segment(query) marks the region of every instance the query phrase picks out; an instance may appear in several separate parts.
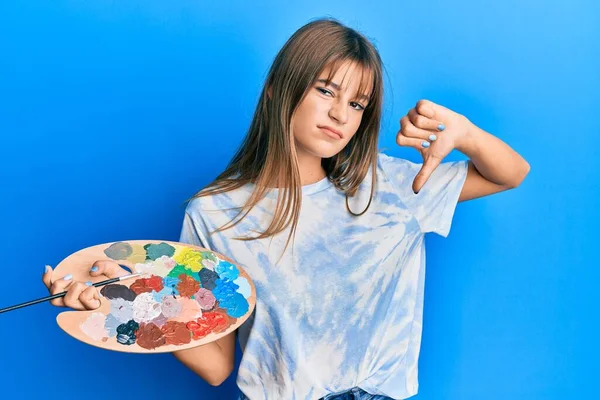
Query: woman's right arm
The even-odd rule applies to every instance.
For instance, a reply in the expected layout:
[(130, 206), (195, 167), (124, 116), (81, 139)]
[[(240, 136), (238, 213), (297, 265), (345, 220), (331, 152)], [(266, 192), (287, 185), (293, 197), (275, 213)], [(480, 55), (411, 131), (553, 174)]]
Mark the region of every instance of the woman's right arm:
[[(174, 356), (208, 383), (214, 386), (218, 386), (230, 375), (234, 368), (235, 346), (236, 331), (226, 336), (208, 344), (189, 349), (173, 352)], [(78, 310), (90, 310), (100, 307), (100, 293), (96, 287), (87, 285), (81, 282), (74, 282), (69, 275), (52, 281), (52, 268), (47, 266), (42, 280), (51, 294), (67, 291), (67, 295), (62, 298), (51, 300), (52, 305), (69, 307)], [(115, 261), (103, 260), (95, 262), (90, 270), (90, 277), (105, 276), (109, 279), (129, 274), (129, 272), (123, 269)]]
[(173, 354), (176, 358), (211, 385), (217, 386), (224, 382), (232, 372), (234, 368), (236, 330), (226, 336), (208, 344), (193, 348), (174, 352)]

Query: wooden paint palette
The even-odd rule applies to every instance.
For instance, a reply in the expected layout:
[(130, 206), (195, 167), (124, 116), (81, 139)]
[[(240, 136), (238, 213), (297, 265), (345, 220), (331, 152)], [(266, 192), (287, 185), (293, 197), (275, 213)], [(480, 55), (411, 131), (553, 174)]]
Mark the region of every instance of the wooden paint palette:
[(243, 268), (224, 256), (203, 248), (182, 243), (153, 240), (132, 240), (97, 245), (83, 249), (71, 255), (58, 264), (53, 273), (53, 280), (72, 273), (74, 281), (105, 281), (107, 276), (91, 277), (88, 272), (96, 260), (113, 260), (135, 272), (143, 272), (144, 276), (101, 287), (101, 307), (95, 310), (63, 312), (57, 316), (57, 323), (68, 334), (85, 343), (106, 349), (134, 353), (156, 353), (171, 352), (199, 346), (216, 340), (236, 330), (250, 315), (255, 307), (256, 293), (254, 284)]

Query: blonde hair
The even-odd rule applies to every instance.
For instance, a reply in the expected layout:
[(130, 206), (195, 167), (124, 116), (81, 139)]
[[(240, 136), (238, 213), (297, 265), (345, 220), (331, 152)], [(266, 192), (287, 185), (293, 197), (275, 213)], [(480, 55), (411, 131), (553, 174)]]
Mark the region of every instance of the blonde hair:
[[(371, 42), (360, 33), (331, 18), (314, 20), (298, 29), (289, 39), (278, 53), (269, 71), (249, 129), (241, 145), (224, 171), (212, 182), (190, 199), (231, 191), (250, 183), (255, 183), (255, 190), (234, 218), (228, 223), (213, 232), (219, 232), (237, 225), (267, 193), (269, 185), (274, 182), (284, 190), (279, 190), (273, 218), (267, 229), (254, 237), (239, 237), (234, 239), (249, 240), (268, 238), (292, 226), (284, 250), (295, 233), (300, 211), (302, 195), (301, 181), (291, 125), (292, 118), (297, 108), (325, 68), (331, 67), (327, 81), (327, 85), (339, 68), (346, 61), (355, 62), (364, 72), (357, 92), (362, 94), (366, 87), (372, 85), (372, 91), (358, 130), (342, 151), (332, 157), (322, 159), (322, 165), (330, 182), (346, 194), (346, 207), (352, 215), (359, 216), (365, 213), (369, 207), (374, 194), (379, 134), (383, 96), (382, 62), (379, 53)], [(348, 197), (354, 196), (368, 172), (372, 166), (372, 182), (369, 202), (361, 213), (353, 213), (348, 204)]]

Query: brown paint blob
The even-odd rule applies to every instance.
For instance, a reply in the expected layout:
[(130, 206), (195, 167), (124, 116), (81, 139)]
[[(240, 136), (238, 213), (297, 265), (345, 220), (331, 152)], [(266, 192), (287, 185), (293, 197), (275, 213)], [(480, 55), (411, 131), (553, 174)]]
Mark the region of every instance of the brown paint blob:
[(166, 344), (170, 344), (177, 345), (187, 344), (191, 342), (191, 332), (186, 328), (186, 323), (182, 322), (172, 321), (167, 321), (161, 328), (161, 330), (164, 335), (166, 339)]
[(181, 296), (190, 298), (198, 291), (200, 287), (200, 283), (193, 278), (185, 274), (180, 274), (179, 277), (180, 282), (178, 283), (177, 288), (178, 291)]
[(136, 343), (141, 347), (148, 349), (154, 349), (160, 347), (166, 343), (166, 339), (159, 327), (152, 323), (142, 323), (139, 329), (136, 333), (137, 337)]

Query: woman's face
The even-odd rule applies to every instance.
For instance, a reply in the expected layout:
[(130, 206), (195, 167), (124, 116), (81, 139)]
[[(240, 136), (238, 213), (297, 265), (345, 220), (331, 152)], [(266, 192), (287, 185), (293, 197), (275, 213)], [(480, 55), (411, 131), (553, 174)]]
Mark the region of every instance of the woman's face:
[[(329, 86), (325, 82), (331, 69), (327, 68), (319, 75), (316, 81), (298, 107), (292, 119), (292, 127), (296, 146), (299, 158), (309, 156), (324, 158), (332, 157), (343, 149), (358, 130), (369, 96), (371, 88), (359, 98), (355, 97), (361, 82), (361, 68), (354, 63), (347, 62), (341, 66), (333, 77)], [(365, 78), (369, 78), (369, 74), (365, 73)]]

